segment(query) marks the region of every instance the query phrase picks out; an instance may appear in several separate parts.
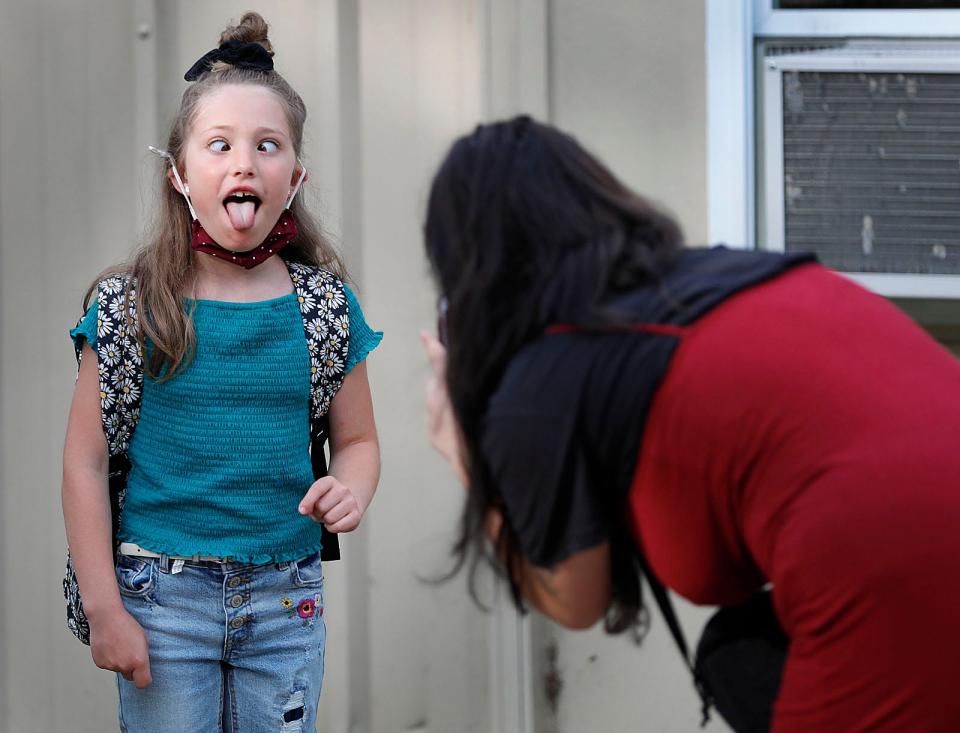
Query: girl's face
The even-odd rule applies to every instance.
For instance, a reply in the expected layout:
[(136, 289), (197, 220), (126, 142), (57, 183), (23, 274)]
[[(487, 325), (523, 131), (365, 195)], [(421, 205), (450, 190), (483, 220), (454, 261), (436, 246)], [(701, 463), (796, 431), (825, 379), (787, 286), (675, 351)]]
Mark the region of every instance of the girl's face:
[[(188, 188), (197, 216), (206, 232), (222, 247), (235, 251), (247, 251), (259, 245), (277, 222), (300, 173), (284, 109), (278, 97), (267, 88), (255, 85), (226, 85), (207, 94), (200, 102), (185, 144), (183, 179)], [(172, 185), (178, 186), (170, 175)]]

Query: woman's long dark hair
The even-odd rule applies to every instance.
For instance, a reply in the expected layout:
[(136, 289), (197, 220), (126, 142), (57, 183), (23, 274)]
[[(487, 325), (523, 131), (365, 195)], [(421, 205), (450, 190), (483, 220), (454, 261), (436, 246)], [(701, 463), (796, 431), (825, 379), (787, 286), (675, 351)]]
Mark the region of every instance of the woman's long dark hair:
[[(551, 324), (564, 323), (600, 328), (621, 323), (621, 317), (604, 304), (619, 291), (657, 282), (683, 244), (679, 225), (619, 182), (608, 169), (567, 134), (525, 116), (482, 126), (455, 142), (432, 182), (425, 228), (426, 252), (441, 292), (447, 299), (447, 386), (465, 441), (464, 461), (470, 484), (458, 539), (454, 547), (455, 569), (470, 565), (470, 590), (476, 600), (475, 574), (481, 559), (506, 572), (517, 608), (523, 607), (515, 572), (523, 555), (507, 518), (492, 554), (487, 548), (483, 523), (488, 509), (502, 504), (481, 450), (481, 426), (489, 400), (512, 356)], [(613, 601), (604, 621), (608, 633), (636, 628), (644, 614), (634, 542), (621, 505), (609, 507)]]

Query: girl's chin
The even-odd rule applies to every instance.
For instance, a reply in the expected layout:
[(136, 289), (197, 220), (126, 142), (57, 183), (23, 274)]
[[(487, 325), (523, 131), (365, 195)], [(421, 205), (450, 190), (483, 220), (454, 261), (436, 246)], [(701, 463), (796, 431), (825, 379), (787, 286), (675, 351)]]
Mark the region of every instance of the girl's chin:
[(269, 232), (260, 232), (261, 227), (256, 226), (243, 230), (238, 230), (228, 225), (224, 227), (217, 227), (215, 231), (208, 229), (207, 233), (222, 247), (230, 251), (240, 253), (254, 249), (264, 240)]
[(227, 241), (222, 242), (218, 239), (217, 241), (223, 248), (229, 251), (237, 253), (242, 253), (250, 251), (256, 248), (261, 243), (262, 239), (258, 240), (251, 239), (248, 241), (233, 241), (227, 238)]

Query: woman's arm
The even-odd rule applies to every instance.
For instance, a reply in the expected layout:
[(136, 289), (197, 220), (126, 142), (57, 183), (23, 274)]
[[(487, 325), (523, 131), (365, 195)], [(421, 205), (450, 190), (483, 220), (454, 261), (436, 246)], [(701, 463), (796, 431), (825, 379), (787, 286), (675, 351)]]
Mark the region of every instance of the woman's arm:
[(114, 571), (112, 525), (107, 480), (109, 458), (107, 445), (101, 424), (99, 379), (96, 354), (84, 343), (80, 368), (68, 419), (63, 460), (62, 502), (67, 536), (86, 615), (91, 627), (91, 650), (95, 663), (101, 668), (114, 670), (135, 681), (138, 687), (146, 687), (150, 682), (146, 635), (122, 605)]
[(321, 522), (332, 532), (345, 532), (355, 529), (373, 498), (379, 478), (380, 470), (379, 446), (365, 362), (359, 362), (347, 375), (340, 389), (332, 401), (329, 412), (331, 457), (329, 475), (314, 482), (301, 501), (298, 510)]
[[(559, 624), (570, 629), (587, 629), (603, 618), (612, 600), (610, 569), (609, 544), (605, 542), (573, 554), (549, 568), (534, 565), (524, 558), (511, 570), (524, 597), (533, 607)], [(490, 509), (487, 514), (486, 529), (487, 535), (495, 545), (503, 520), (499, 510)]]

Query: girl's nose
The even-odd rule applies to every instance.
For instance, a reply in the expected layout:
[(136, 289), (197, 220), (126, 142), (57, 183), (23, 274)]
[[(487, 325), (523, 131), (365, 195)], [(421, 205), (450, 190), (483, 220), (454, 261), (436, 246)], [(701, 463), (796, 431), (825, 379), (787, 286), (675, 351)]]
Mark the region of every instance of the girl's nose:
[(255, 171), (253, 158), (241, 151), (237, 151), (231, 160), (231, 174), (235, 176), (253, 176)]

